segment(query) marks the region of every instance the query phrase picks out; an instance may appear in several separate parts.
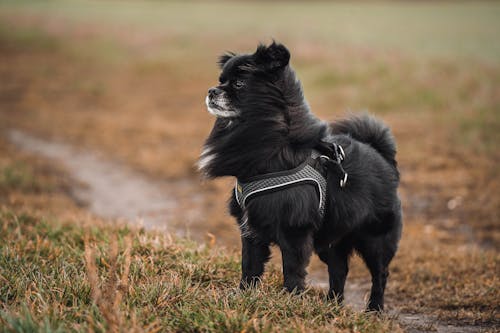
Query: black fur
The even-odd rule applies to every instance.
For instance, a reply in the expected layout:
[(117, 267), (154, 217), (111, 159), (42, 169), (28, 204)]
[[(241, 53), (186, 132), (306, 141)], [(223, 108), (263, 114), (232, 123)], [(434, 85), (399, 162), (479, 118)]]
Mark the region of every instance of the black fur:
[(397, 249), (402, 227), (401, 205), (397, 193), (399, 175), (395, 158), (396, 150), (394, 140), (388, 128), (379, 121), (368, 115), (355, 116), (330, 124), (321, 121), (312, 114), (304, 98), (300, 84), (289, 64), (290, 54), (284, 46), (273, 42), (270, 46), (260, 45), (255, 53), (244, 55), (226, 54), (220, 58), (221, 70), (220, 85), (210, 90), (209, 100), (221, 98), (228, 102), (226, 111), (231, 111), (234, 116), (218, 117), (205, 145), (201, 168), (207, 177), (233, 176), (244, 179), (252, 176), (294, 168), (304, 161), (327, 135), (344, 148), (346, 156), (343, 166), (349, 176), (347, 186), (340, 189), (338, 175), (328, 174), (328, 199), (325, 217), (321, 219), (318, 212), (318, 196), (314, 187), (306, 184), (254, 197), (243, 212), (233, 196), (230, 202), (230, 211), (242, 229), (242, 288), (256, 284), (259, 280), (270, 255), (269, 246), (276, 243), (281, 249), (283, 261), (284, 287), (291, 292), (303, 290), (307, 265), (314, 250), (328, 266), (330, 287), (329, 297), (342, 301), (345, 281), (348, 271), (348, 259), (353, 250), (358, 251), (372, 274), (372, 285), (368, 310), (383, 310), (383, 298), (388, 272), (388, 266)]

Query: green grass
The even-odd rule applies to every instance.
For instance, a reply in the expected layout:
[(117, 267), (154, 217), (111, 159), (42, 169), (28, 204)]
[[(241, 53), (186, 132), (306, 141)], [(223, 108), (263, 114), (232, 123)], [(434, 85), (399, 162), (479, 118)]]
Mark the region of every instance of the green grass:
[[(404, 53), (417, 56), (460, 57), (480, 59), (497, 63), (500, 58), (500, 44), (496, 42), (500, 25), (500, 3), (491, 1), (457, 2), (376, 2), (372, 3), (314, 2), (271, 3), (265, 2), (198, 2), (158, 1), (125, 2), (103, 1), (57, 1), (3, 1), (0, 5), (4, 17), (19, 14), (37, 17), (43, 21), (53, 17), (72, 23), (90, 24), (97, 32), (102, 25), (112, 25), (118, 30), (134, 34), (139, 29), (148, 29), (151, 38), (162, 36), (166, 38), (174, 37), (179, 47), (173, 49), (170, 38), (168, 47), (173, 51), (187, 45), (200, 43), (209, 48), (212, 40), (239, 40), (239, 44), (254, 45), (257, 40), (265, 41), (273, 37), (293, 45), (316, 44), (334, 51), (344, 46), (352, 46), (380, 51), (398, 50)], [(228, 43), (228, 47), (235, 46)]]
[(459, 136), (458, 140), (470, 146), (472, 146), (481, 153), (498, 153), (498, 145), (500, 142), (500, 118), (499, 109), (489, 108), (482, 108), (477, 111), (473, 117), (461, 117), (459, 120), (459, 131), (454, 135)]
[(39, 191), (47, 185), (35, 179), (33, 173), (32, 168), (28, 165), (24, 163), (19, 162), (2, 166), (0, 164), (0, 190), (4, 190), (7, 191), (17, 189), (26, 192), (34, 192)]
[(327, 301), (324, 294), (313, 290), (297, 297), (282, 291), (280, 274), (272, 268), (261, 288), (243, 292), (237, 289), (239, 274), (239, 256), (230, 251), (198, 245), (185, 240), (173, 240), (163, 235), (106, 226), (83, 227), (54, 220), (39, 219), (25, 214), (18, 215), (7, 209), (1, 209), (0, 217), (0, 332), (29, 332), (86, 331), (90, 329), (99, 332), (118, 328), (122, 331), (160, 328), (165, 331), (200, 332), (224, 331), (271, 332), (296, 331), (355, 331), (370, 332), (393, 331), (399, 329), (394, 322), (371, 315), (351, 312)]
[(56, 51), (60, 45), (57, 39), (39, 30), (28, 28), (18, 28), (20, 27), (13, 28), (4, 22), (0, 22), (0, 38), (3, 40), (0, 49), (6, 49), (14, 47), (18, 49), (27, 51), (33, 49), (39, 49), (49, 51)]

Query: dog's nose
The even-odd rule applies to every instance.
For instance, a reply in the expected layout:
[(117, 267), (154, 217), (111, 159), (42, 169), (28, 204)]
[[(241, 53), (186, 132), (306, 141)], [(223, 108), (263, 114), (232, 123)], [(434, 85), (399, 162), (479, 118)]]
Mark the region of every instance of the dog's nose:
[(219, 94), (220, 94), (220, 89), (213, 87), (209, 89), (208, 92), (209, 97), (213, 97)]

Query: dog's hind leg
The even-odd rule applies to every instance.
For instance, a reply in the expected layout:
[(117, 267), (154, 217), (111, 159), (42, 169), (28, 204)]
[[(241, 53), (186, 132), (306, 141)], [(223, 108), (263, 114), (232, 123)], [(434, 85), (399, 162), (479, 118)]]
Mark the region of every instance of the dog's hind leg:
[(243, 289), (254, 286), (258, 284), (263, 273), (265, 264), (270, 259), (270, 245), (254, 238), (250, 238), (242, 237), (242, 277), (240, 283), (240, 288)]
[(342, 242), (334, 246), (333, 246), (322, 252), (318, 253), (320, 259), (328, 265), (329, 281), (329, 287), (328, 298), (337, 301), (338, 305), (342, 303), (344, 299), (344, 289), (345, 283), (348, 273), (348, 263), (349, 257), (352, 251), (352, 246), (350, 242)]
[(395, 210), (379, 217), (379, 221), (384, 221), (385, 225), (391, 226), (381, 234), (366, 234), (361, 236), (356, 240), (355, 247), (360, 254), (370, 271), (372, 278), (372, 286), (370, 294), (369, 302), (367, 306), (367, 311), (382, 311), (384, 308), (384, 295), (387, 279), (389, 272), (388, 267), (397, 250), (402, 228), (402, 219), (399, 203)]
[(370, 271), (372, 278), (372, 284), (369, 301), (367, 307), (367, 311), (381, 311), (384, 307), (384, 293), (388, 274), (388, 261), (392, 260), (392, 255), (388, 253), (383, 249), (384, 247), (383, 241), (379, 238), (370, 240), (367, 244), (364, 244), (357, 249)]
[(367, 311), (382, 311), (384, 308), (384, 295), (387, 279), (389, 273), (388, 266), (395, 254), (397, 247), (397, 241), (393, 242), (392, 232), (385, 235), (380, 235), (372, 237), (365, 237), (356, 244), (356, 249), (360, 254), (370, 271), (372, 278), (372, 284), (369, 301), (367, 307)]

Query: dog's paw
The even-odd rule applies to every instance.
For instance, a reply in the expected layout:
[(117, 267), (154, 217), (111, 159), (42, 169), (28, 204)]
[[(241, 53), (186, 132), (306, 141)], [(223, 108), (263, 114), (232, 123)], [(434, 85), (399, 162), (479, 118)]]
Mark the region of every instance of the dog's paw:
[(254, 288), (258, 286), (260, 284), (261, 280), (259, 277), (255, 277), (251, 278), (242, 278), (240, 281), (239, 287), (241, 290), (245, 290), (250, 288)]

